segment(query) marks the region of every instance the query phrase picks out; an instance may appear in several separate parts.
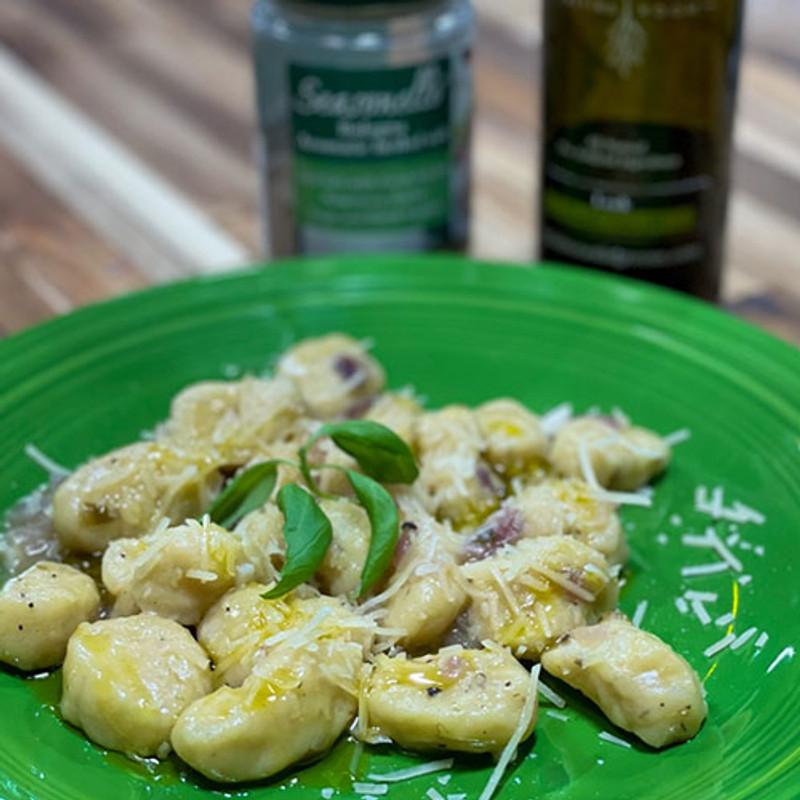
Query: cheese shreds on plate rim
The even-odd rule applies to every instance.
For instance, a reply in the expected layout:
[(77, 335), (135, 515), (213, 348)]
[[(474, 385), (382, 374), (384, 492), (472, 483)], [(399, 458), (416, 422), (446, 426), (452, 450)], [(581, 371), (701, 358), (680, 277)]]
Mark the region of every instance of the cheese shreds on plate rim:
[(730, 633), (708, 647), (704, 652), (704, 656), (710, 658), (716, 655), (720, 652), (726, 649), (735, 641), (736, 637), (734, 633)]
[(792, 646), (788, 646), (781, 651), (781, 652), (772, 662), (767, 669), (767, 674), (771, 673), (781, 662), (787, 659), (793, 659), (795, 655), (795, 648)]

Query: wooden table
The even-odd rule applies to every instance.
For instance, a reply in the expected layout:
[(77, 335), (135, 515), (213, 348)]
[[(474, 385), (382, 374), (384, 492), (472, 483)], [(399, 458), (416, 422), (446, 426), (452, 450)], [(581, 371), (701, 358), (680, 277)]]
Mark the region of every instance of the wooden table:
[[(146, 285), (259, 260), (260, 247), (256, 173), (252, 156), (254, 118), (248, 24), (250, 0), (3, 0), (0, 4), (0, 334), (9, 333), (86, 303)], [(800, 343), (800, 136), (800, 3), (796, 0), (750, 0), (746, 32), (746, 52), (742, 69), (724, 299), (727, 308), (795, 343)], [(476, 0), (481, 21), (476, 59), (477, 93), (473, 254), (523, 263), (533, 258), (539, 87), (540, 6), (538, 0)]]

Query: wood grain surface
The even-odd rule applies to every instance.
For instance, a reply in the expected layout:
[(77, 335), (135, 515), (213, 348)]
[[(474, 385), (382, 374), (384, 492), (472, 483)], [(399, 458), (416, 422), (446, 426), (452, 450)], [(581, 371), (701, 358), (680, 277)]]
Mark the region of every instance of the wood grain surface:
[[(261, 259), (258, 207), (258, 178), (253, 157), (254, 119), (248, 0), (3, 0), (0, 4), (0, 334), (7, 334), (80, 305), (153, 283), (231, 267)], [(796, 0), (752, 0), (748, 5), (738, 111), (724, 294), (726, 308), (790, 341), (800, 343), (800, 4)], [(524, 264), (534, 258), (539, 124), (541, 9), (538, 0), (476, 0), (480, 23), (477, 49), (472, 252), (478, 256)]]

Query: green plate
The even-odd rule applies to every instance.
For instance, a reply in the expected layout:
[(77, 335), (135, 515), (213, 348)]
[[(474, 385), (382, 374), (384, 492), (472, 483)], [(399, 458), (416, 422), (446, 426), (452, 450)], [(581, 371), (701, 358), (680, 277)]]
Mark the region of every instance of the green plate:
[[(535, 738), (523, 748), (500, 789), (503, 800), (670, 798), (761, 798), (793, 800), (800, 792), (800, 659), (785, 659), (767, 673), (778, 653), (799, 639), (800, 579), (797, 570), (800, 487), (800, 353), (703, 304), (655, 288), (561, 267), (522, 269), (443, 257), (312, 260), (163, 287), (83, 310), (0, 342), (0, 509), (40, 484), (43, 473), (22, 454), (29, 441), (69, 467), (135, 438), (167, 414), (170, 397), (187, 382), (265, 371), (279, 352), (298, 339), (338, 329), (372, 339), (395, 387), (411, 383), (434, 405), (457, 401), (473, 404), (500, 395), (514, 396), (540, 412), (569, 399), (578, 409), (622, 407), (633, 419), (662, 433), (688, 426), (693, 437), (676, 449), (673, 467), (656, 487), (654, 509), (624, 509), (633, 567), (620, 604), (630, 614), (643, 599), (649, 602), (643, 625), (669, 641), (706, 679), (710, 717), (695, 741), (659, 753), (635, 743), (627, 749), (598, 738), (601, 730), (625, 736), (565, 686), (557, 686), (569, 702), (560, 719), (543, 703)], [(170, 762), (163, 766), (136, 765), (96, 747), (59, 720), (56, 710), (58, 677), (31, 681), (0, 672), (0, 793), (4, 799), (115, 800), (152, 797), (318, 798), (324, 786), (354, 797), (347, 774), (354, 746), (344, 741), (325, 760), (268, 783), (223, 792)], [(681, 566), (718, 560), (710, 553), (681, 544), (682, 533), (703, 531), (711, 518), (695, 510), (696, 485), (724, 486), (726, 507), (738, 501), (765, 514), (766, 523), (738, 525), (739, 538), (753, 547), (731, 546), (752, 581), (739, 587), (736, 634), (753, 627), (770, 634), (766, 646), (747, 645), (709, 660), (702, 652), (726, 631), (679, 612), (673, 600), (688, 589), (719, 594), (707, 607), (714, 618), (732, 610), (735, 575), (727, 573), (682, 579)], [(430, 776), (391, 786), (387, 798), (425, 798), (428, 789), (477, 799), (492, 763), (478, 759), (459, 759), (446, 786)], [(361, 776), (423, 762), (425, 757), (370, 748), (357, 764)], [(722, 520), (715, 525), (725, 537), (738, 532)]]

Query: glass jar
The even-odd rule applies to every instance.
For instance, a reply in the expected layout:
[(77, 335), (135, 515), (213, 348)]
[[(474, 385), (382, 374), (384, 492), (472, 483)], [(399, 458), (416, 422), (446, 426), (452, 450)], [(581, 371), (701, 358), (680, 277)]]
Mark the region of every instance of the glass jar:
[(297, 2), (293, 0), (258, 0), (252, 15), (259, 129), (259, 160), (262, 182), (262, 208), (267, 252), (274, 256), (307, 253), (464, 249), (468, 234), (469, 159), (472, 100), (471, 54), (475, 20), (469, 0), (436, 0), (425, 2)]

